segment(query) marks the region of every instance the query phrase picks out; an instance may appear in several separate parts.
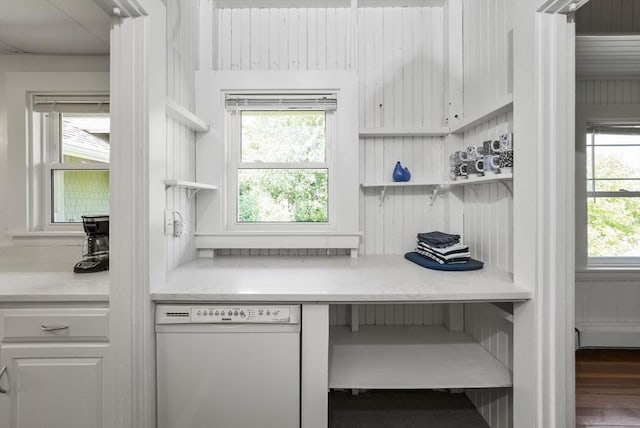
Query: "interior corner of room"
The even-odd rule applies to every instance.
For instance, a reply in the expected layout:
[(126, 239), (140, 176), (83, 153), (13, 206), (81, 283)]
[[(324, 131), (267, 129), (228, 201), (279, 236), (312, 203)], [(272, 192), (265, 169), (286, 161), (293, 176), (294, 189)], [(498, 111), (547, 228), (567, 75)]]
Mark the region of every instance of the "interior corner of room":
[[(0, 17), (0, 276), (0, 428), (40, 426), (150, 428), (203, 427), (218, 417), (217, 427), (339, 428), (350, 426), (405, 426), (534, 427), (573, 426), (576, 420), (574, 348), (639, 348), (638, 242), (623, 237), (640, 236), (640, 226), (629, 223), (620, 204), (613, 220), (628, 227), (606, 243), (625, 247), (615, 254), (594, 239), (593, 205), (612, 198), (640, 199), (640, 144), (624, 142), (627, 160), (638, 155), (636, 175), (611, 176), (595, 163), (619, 143), (596, 143), (597, 134), (635, 135), (640, 121), (640, 8), (631, 0), (320, 0), (50, 0), (5, 0), (10, 11)], [(464, 273), (428, 270), (402, 258), (416, 249), (416, 235), (433, 230), (456, 234), (485, 268)], [(74, 265), (94, 255), (82, 216), (109, 215), (108, 272), (74, 273)], [(501, 138), (511, 144), (511, 163), (499, 154)], [(91, 107), (90, 118), (107, 117), (111, 128), (82, 116)], [(406, 170), (400, 180), (394, 173), (396, 163)], [(27, 381), (34, 394), (23, 393)]]

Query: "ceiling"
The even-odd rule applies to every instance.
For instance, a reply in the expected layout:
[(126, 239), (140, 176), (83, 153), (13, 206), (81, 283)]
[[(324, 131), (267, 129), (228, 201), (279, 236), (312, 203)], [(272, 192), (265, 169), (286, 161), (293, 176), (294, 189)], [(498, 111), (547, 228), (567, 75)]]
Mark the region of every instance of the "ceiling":
[(86, 55), (104, 55), (109, 53), (109, 43), (110, 17), (94, 0), (2, 0), (2, 10), (0, 14), (0, 54), (19, 54)]
[(640, 35), (614, 35), (588, 35), (576, 36), (576, 74), (578, 79), (637, 79), (640, 74)]

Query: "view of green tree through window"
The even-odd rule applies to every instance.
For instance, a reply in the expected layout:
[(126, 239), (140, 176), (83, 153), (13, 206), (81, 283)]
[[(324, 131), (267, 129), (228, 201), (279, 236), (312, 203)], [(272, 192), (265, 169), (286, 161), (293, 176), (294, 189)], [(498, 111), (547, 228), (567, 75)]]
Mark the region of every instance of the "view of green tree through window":
[(636, 125), (610, 125), (605, 127), (592, 127), (587, 134), (586, 148), (587, 160), (587, 209), (588, 257), (640, 257), (640, 128)]
[(241, 128), (240, 161), (237, 172), (238, 186), (238, 198), (237, 221), (242, 223), (277, 222), (304, 222), (309, 223), (328, 222), (328, 191), (329, 169), (326, 163), (326, 111), (278, 111), (270, 110), (262, 111), (242, 110), (241, 115)]

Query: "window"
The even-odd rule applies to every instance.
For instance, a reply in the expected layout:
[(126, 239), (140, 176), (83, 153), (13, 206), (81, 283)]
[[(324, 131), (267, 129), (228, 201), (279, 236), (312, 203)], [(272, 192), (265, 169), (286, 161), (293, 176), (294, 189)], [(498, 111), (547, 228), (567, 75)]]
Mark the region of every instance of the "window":
[(110, 123), (107, 96), (98, 96), (34, 95), (32, 104), (34, 115), (34, 137), (40, 139), (41, 157), (44, 168), (42, 197), (44, 198), (42, 224), (49, 229), (72, 227), (80, 223), (83, 215), (100, 215), (109, 213), (109, 189)]
[(316, 227), (326, 227), (332, 220), (331, 200), (333, 175), (334, 115), (337, 104), (335, 94), (298, 94), (274, 95), (226, 94), (226, 105), (228, 121), (229, 155), (229, 181), (230, 185), (229, 200), (230, 216), (233, 220), (233, 227), (277, 228)]
[(589, 265), (612, 265), (634, 263), (640, 260), (640, 123), (607, 121), (587, 124), (586, 140), (587, 248)]

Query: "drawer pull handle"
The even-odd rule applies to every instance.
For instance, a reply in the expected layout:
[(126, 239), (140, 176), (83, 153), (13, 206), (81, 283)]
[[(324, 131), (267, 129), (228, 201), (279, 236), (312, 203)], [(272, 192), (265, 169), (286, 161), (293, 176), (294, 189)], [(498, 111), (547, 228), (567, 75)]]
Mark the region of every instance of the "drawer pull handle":
[(67, 324), (55, 324), (53, 325), (41, 325), (41, 327), (40, 327), (42, 331), (56, 331), (69, 329), (69, 325)]
[[(7, 370), (7, 366), (4, 366), (0, 371), (0, 379), (1, 381), (2, 377), (6, 371)], [(1, 387), (0, 388), (0, 393), (5, 394), (7, 393), (7, 390)]]

